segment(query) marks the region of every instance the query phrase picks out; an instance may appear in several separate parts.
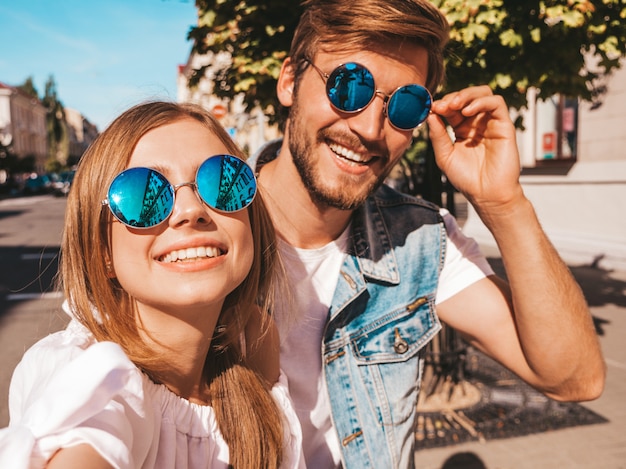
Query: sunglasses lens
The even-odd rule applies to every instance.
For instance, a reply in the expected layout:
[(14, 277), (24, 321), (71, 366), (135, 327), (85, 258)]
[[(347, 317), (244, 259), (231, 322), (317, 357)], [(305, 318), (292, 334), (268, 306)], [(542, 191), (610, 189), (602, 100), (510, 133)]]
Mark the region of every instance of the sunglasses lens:
[(346, 63), (336, 68), (329, 76), (326, 83), (326, 88), (327, 94), (333, 106), (342, 111), (347, 112), (356, 112), (366, 107), (374, 96), (375, 90), (374, 78), (367, 68), (355, 63)]
[(430, 111), (432, 103), (432, 99), (426, 88), (416, 84), (411, 84), (400, 88), (394, 92), (387, 104), (387, 114), (390, 121), (396, 128), (403, 130), (413, 129), (423, 122), (427, 117)]
[(160, 172), (147, 168), (140, 167), (127, 169), (118, 175), (110, 185), (108, 193), (108, 204), (114, 216), (121, 222), (129, 226), (139, 228), (149, 228), (157, 225), (167, 219), (173, 209), (174, 189)]
[(199, 168), (197, 174), (197, 190), (204, 202), (214, 209), (226, 212), (234, 212), (245, 208), (252, 202), (257, 190), (256, 178), (250, 166), (240, 159), (230, 155), (217, 155), (206, 160)]

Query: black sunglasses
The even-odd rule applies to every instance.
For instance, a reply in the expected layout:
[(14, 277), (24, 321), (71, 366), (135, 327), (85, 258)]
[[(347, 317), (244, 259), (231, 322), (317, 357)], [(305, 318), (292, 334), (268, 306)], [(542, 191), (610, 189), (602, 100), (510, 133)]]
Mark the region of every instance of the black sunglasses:
[(109, 187), (106, 199), (102, 201), (102, 205), (107, 205), (115, 218), (127, 226), (135, 228), (151, 228), (165, 221), (173, 212), (176, 190), (183, 186), (191, 186), (206, 205), (217, 211), (231, 213), (244, 209), (250, 205), (257, 192), (257, 184), (255, 176), (249, 165), (239, 158), (231, 155), (216, 155), (205, 160), (197, 170), (195, 181), (173, 185), (158, 171), (145, 167), (135, 167), (124, 170), (114, 178)]
[(376, 95), (381, 95), (384, 100), (384, 107), (383, 111), (393, 126), (402, 131), (411, 130), (417, 127), (425, 121), (432, 107), (432, 97), (426, 88), (417, 84), (411, 84), (399, 87), (390, 96), (376, 88), (372, 73), (364, 66), (354, 62), (350, 62), (340, 65), (329, 74), (325, 73), (309, 60), (305, 59), (320, 74), (326, 85), (326, 94), (333, 107), (339, 111), (349, 113), (356, 113), (366, 108), (373, 100)]

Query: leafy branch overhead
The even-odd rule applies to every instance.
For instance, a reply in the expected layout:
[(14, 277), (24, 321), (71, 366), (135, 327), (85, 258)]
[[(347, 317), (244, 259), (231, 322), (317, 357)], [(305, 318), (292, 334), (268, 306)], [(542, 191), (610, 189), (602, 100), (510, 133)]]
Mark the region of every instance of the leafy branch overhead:
[[(602, 78), (620, 65), (620, 60), (626, 53), (626, 3), (622, 0), (578, 0), (556, 1), (500, 0), (446, 0), (433, 2), (444, 12), (451, 26), (451, 37), (447, 58), (447, 78), (441, 92), (451, 91), (477, 84), (489, 84), (495, 92), (502, 95), (512, 107), (519, 109), (526, 105), (526, 90), (531, 86), (539, 89), (539, 97), (546, 98), (557, 93), (576, 96), (588, 101), (599, 101), (603, 91)], [(193, 51), (198, 54), (228, 52), (232, 58), (231, 64), (216, 74), (215, 93), (221, 97), (231, 97), (236, 93), (242, 93), (248, 106), (259, 105), (271, 115), (276, 107), (275, 86), (282, 61), (288, 52), (292, 35), (301, 11), (299, 3), (293, 0), (197, 0), (198, 25), (190, 31), (189, 38), (193, 40)], [(190, 86), (194, 86), (205, 73), (207, 65), (194, 71)]]
[[(263, 109), (272, 109), (276, 104), (275, 87), (282, 62), (287, 55), (292, 35), (295, 28), (301, 11), (297, 2), (290, 0), (241, 1), (223, 0), (211, 1), (199, 0), (196, 3), (198, 11), (198, 25), (190, 31), (189, 38), (193, 40), (193, 51), (201, 56), (210, 51), (216, 54), (223, 51), (228, 52), (232, 59), (230, 67), (219, 71), (215, 79), (215, 94), (220, 97), (231, 97), (236, 93), (244, 93), (246, 102), (250, 107), (258, 103)], [(196, 85), (209, 66), (205, 65), (194, 71), (190, 81), (190, 86)]]

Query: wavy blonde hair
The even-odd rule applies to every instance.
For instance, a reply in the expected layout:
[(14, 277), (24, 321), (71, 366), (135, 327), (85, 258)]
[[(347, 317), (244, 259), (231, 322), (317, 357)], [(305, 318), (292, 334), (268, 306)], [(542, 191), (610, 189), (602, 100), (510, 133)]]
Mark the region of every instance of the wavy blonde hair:
[[(184, 119), (194, 119), (219, 138), (232, 155), (243, 157), (242, 153), (219, 123), (204, 109), (196, 105), (157, 101), (136, 105), (115, 119), (84, 154), (79, 164), (68, 199), (61, 250), (60, 277), (62, 287), (76, 318), (89, 329), (98, 341), (112, 341), (118, 343), (133, 362), (157, 383), (168, 358), (152, 350), (142, 338), (136, 321), (134, 301), (109, 274), (106, 261), (110, 258), (110, 211), (100, 203), (106, 198), (107, 188), (116, 175), (125, 169), (138, 141), (150, 130)], [(240, 339), (253, 310), (260, 307), (266, 320), (272, 307), (277, 280), (277, 257), (275, 233), (261, 196), (259, 193), (248, 209), (254, 243), (254, 256), (251, 269), (244, 281), (226, 298), (205, 364), (205, 374), (212, 406), (215, 410), (221, 432), (229, 446), (232, 467), (278, 467), (282, 458), (282, 420), (280, 411), (268, 391), (268, 383), (246, 365)], [(263, 327), (267, 329), (269, 321), (265, 321)]]

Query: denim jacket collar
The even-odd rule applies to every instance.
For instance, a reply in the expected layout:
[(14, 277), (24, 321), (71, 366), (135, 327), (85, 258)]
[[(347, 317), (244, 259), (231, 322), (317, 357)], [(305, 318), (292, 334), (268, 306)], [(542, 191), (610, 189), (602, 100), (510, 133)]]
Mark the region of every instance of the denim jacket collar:
[(360, 270), (364, 276), (391, 284), (398, 284), (400, 280), (399, 272), (394, 250), (391, 244), (387, 227), (374, 197), (370, 197), (367, 202), (355, 211), (352, 220), (352, 234), (354, 254), (360, 267)]

